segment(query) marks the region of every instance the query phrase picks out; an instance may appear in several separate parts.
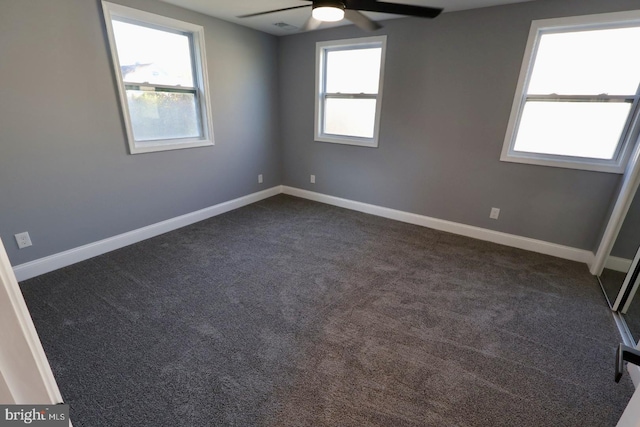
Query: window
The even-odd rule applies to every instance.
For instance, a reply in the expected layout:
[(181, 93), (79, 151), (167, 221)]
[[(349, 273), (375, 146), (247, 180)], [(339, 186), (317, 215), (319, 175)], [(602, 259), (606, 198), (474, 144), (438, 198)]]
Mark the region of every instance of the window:
[(317, 43), (315, 140), (319, 141), (373, 147), (377, 147), (379, 130), (386, 41), (386, 36)]
[(129, 145), (131, 154), (213, 145), (213, 135), (207, 79), (203, 27), (103, 1), (104, 13)]
[(532, 26), (504, 144), (501, 160), (506, 161), (616, 173), (622, 173), (638, 130), (634, 128), (638, 112), (640, 77), (640, 56), (635, 54), (640, 43), (640, 13), (635, 12), (616, 13), (534, 21)]

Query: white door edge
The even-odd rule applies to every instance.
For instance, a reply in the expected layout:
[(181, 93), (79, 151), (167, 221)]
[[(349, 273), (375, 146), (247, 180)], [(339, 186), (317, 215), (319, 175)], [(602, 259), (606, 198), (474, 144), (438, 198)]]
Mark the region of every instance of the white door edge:
[(6, 404), (24, 404), (45, 405), (63, 403), (62, 397), (18, 284), (5, 249), (0, 239), (0, 323), (2, 327), (0, 331), (0, 396), (8, 401), (0, 402)]

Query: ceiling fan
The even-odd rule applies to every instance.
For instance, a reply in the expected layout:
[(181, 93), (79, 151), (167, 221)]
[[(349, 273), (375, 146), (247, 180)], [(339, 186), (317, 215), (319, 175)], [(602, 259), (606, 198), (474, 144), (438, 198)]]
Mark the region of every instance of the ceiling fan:
[(312, 14), (300, 30), (304, 31), (318, 28), (322, 22), (332, 22), (339, 21), (345, 18), (349, 20), (362, 29), (368, 31), (373, 31), (383, 27), (360, 12), (362, 11), (375, 12), (421, 17), (426, 18), (434, 18), (440, 14), (444, 9), (385, 2), (381, 2), (374, 0), (302, 0), (313, 4), (302, 5), (239, 16), (237, 18), (247, 18), (284, 11), (310, 7), (312, 7)]

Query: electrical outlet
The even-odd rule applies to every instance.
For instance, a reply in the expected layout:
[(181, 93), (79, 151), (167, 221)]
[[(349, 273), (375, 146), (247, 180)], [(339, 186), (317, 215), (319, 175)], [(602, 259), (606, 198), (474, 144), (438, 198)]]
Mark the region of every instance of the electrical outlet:
[(263, 182), (263, 176), (264, 175), (260, 174), (258, 176), (258, 183), (262, 184)]
[(490, 218), (493, 219), (497, 220), (499, 217), (500, 213), (500, 209), (498, 208), (493, 208), (491, 209)]
[(315, 175), (310, 175), (310, 183), (314, 184), (316, 183), (316, 179)]
[(22, 249), (33, 245), (28, 232), (24, 232), (22, 233), (15, 234), (15, 238), (18, 245), (19, 249)]

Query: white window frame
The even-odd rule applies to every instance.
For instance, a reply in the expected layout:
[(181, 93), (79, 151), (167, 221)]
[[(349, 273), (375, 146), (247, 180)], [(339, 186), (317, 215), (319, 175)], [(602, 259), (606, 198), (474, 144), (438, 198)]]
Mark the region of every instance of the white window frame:
[[(640, 97), (640, 85), (633, 98), (631, 109), (614, 156), (612, 160), (534, 153), (527, 153), (513, 150), (521, 116), (527, 97), (526, 93), (534, 64), (540, 37), (545, 34), (579, 31), (640, 26), (640, 11), (621, 12), (539, 20), (532, 21), (531, 27), (513, 103), (500, 160), (502, 161), (603, 172), (622, 174), (633, 148), (633, 144), (638, 133), (640, 108), (638, 108)], [(608, 97), (585, 97), (585, 100), (597, 99), (620, 98), (614, 96)]]
[[(316, 43), (316, 79), (315, 112), (315, 141), (361, 146), (374, 148), (378, 147), (383, 90), (387, 35), (322, 42)], [(378, 93), (374, 95), (366, 94), (358, 94), (326, 93), (326, 55), (328, 51), (364, 49), (367, 48), (381, 48), (381, 58)], [(323, 133), (325, 99), (332, 98), (365, 99), (376, 99), (376, 107), (373, 138), (368, 138), (343, 135), (327, 134)]]
[[(210, 146), (214, 145), (213, 125), (211, 113), (211, 104), (209, 94), (204, 28), (198, 25), (104, 1), (102, 5), (112, 59), (127, 136), (130, 154), (134, 154), (199, 147)], [(135, 84), (143, 90), (154, 90), (158, 89), (194, 93), (198, 102), (198, 120), (202, 133), (201, 137), (191, 138), (182, 138), (145, 141), (136, 141), (134, 138), (126, 92), (126, 87), (122, 77), (112, 23), (112, 19), (115, 19), (155, 29), (189, 35), (192, 48), (194, 87), (190, 88), (151, 84)]]

